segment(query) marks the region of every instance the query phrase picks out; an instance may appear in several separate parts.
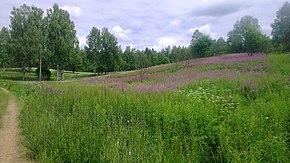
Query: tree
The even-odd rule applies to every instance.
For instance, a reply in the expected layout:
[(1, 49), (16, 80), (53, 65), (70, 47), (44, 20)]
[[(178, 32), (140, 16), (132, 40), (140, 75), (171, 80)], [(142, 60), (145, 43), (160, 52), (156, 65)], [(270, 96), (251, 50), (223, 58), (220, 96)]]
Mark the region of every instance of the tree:
[(255, 53), (262, 50), (261, 47), (262, 49), (262, 36), (261, 32), (257, 29), (255, 28), (251, 28), (246, 32), (244, 37), (245, 37), (244, 45), (245, 49), (248, 53), (248, 54), (253, 55), (253, 53)]
[(101, 38), (101, 44), (102, 48), (101, 49), (100, 64), (103, 65), (104, 65), (105, 74), (110, 71), (113, 71), (118, 69), (119, 68), (120, 58), (118, 46), (117, 38), (112, 34), (108, 31), (108, 28), (104, 28), (102, 29)]
[(255, 18), (251, 16), (243, 16), (240, 21), (237, 21), (234, 25), (234, 29), (228, 33), (228, 42), (232, 53), (233, 52), (237, 52), (239, 53), (245, 51), (245, 38), (246, 34), (249, 29), (255, 29), (260, 31), (260, 27), (258, 23), (258, 19)]
[[(87, 59), (91, 68), (90, 69), (94, 72), (95, 72), (100, 69), (101, 64), (100, 59), (101, 52), (102, 48), (101, 37), (101, 31), (95, 27), (93, 27), (90, 32), (90, 33), (87, 37), (87, 42), (86, 40), (87, 46), (85, 46), (85, 50)], [(99, 71), (98, 72), (99, 74)]]
[(57, 81), (59, 78), (59, 70), (61, 74), (61, 80), (65, 79), (64, 78), (64, 68), (68, 66), (69, 62), (70, 56), (78, 46), (78, 42), (75, 29), (74, 24), (70, 19), (70, 15), (67, 11), (63, 10), (56, 4), (54, 4), (52, 9), (49, 9), (47, 13), (47, 18), (48, 22), (47, 29), (47, 46), (53, 60), (56, 64), (57, 74)]
[(172, 61), (173, 62), (177, 62), (182, 60), (182, 50), (180, 46), (173, 46), (171, 50), (170, 57), (170, 58)]
[(228, 53), (228, 45), (225, 40), (221, 37), (219, 39), (214, 41), (213, 44), (212, 49), (213, 53), (217, 55), (221, 54), (225, 54)]
[(143, 82), (144, 76), (146, 72), (146, 68), (150, 66), (150, 63), (147, 55), (142, 51), (137, 51), (136, 55), (137, 67), (139, 69), (140, 81), (141, 82)]
[(40, 56), (42, 49), (42, 31), (41, 24), (43, 15), (43, 11), (39, 8), (35, 7), (30, 7), (24, 4), (18, 8), (13, 8), (11, 15), (11, 32), (12, 52), (14, 55), (17, 65), (21, 67), (23, 75), (23, 80), (25, 80), (25, 74), (28, 67), (35, 66), (38, 56)]
[(157, 65), (158, 61), (158, 55), (157, 51), (154, 50), (154, 48), (150, 49), (151, 48), (146, 47), (144, 51), (145, 55), (146, 54), (149, 61), (149, 65), (152, 66), (153, 66)]
[(169, 63), (172, 62), (173, 62), (171, 54), (171, 47), (169, 46), (165, 47), (167, 48), (163, 48), (160, 52), (160, 54), (163, 58), (163, 56), (169, 59)]
[(231, 52), (236, 53), (241, 53), (243, 50), (243, 37), (239, 34), (238, 34), (234, 31), (230, 31), (228, 34), (228, 39), (227, 41)]
[(136, 51), (137, 50), (133, 48), (133, 49), (129, 46), (127, 46), (124, 51), (122, 55), (122, 58), (125, 63), (124, 70), (133, 70), (137, 68), (137, 64), (136, 66), (137, 63), (135, 55)]
[(2, 28), (0, 32), (0, 65), (5, 71), (5, 69), (9, 64), (10, 66), (10, 64), (13, 59), (11, 55), (9, 55), (10, 37), (9, 31), (6, 27), (2, 27)]
[(192, 36), (191, 42), (193, 42), (197, 40), (201, 37), (204, 36), (199, 30), (195, 30)]
[(70, 54), (69, 62), (68, 65), (67, 69), (70, 70), (74, 73), (76, 72), (74, 71), (80, 70), (83, 64), (84, 57), (85, 57), (79, 48), (78, 47), (74, 49)]
[(271, 38), (269, 36), (263, 35), (261, 37), (260, 49), (261, 48), (260, 52), (267, 53), (275, 52), (273, 51), (276, 49), (274, 49)]
[(272, 30), (273, 42), (277, 45), (281, 46), (283, 52), (289, 52), (290, 50), (290, 3), (286, 1), (281, 8), (277, 11), (276, 18), (273, 24), (271, 24)]
[(108, 31), (108, 28), (104, 28), (100, 30), (95, 27), (93, 27), (90, 33), (87, 37), (87, 47), (85, 47), (88, 59), (94, 71), (96, 70), (98, 73), (103, 72), (105, 72), (105, 74), (110, 71), (118, 70), (121, 63), (121, 55), (120, 49), (118, 45), (117, 38), (112, 34)]
[(193, 54), (199, 57), (203, 57), (210, 56), (212, 52), (211, 53), (212, 42), (213, 42), (209, 35), (205, 35), (201, 33), (197, 30), (193, 33), (193, 34), (191, 42), (191, 46), (192, 52)]
[[(39, 65), (39, 70), (38, 74), (39, 80), (40, 81), (43, 79), (50, 80), (50, 76), (51, 74), (49, 67), (48, 60), (48, 55), (46, 43), (47, 43), (47, 36), (46, 32), (47, 28), (47, 17), (46, 17), (42, 19), (38, 19), (39, 39), (41, 48), (41, 53), (40, 51), (38, 59)], [(46, 77), (42, 78), (43, 73)], [(42, 64), (46, 62), (46, 64)], [(42, 66), (45, 65), (44, 67)], [(42, 15), (41, 16), (42, 18)]]

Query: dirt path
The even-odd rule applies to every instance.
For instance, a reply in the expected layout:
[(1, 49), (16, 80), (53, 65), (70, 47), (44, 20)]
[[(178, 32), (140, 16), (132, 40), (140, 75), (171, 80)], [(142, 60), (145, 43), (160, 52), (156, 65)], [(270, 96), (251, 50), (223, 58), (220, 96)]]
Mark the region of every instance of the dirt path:
[(0, 129), (0, 163), (19, 163), (26, 162), (23, 148), (21, 145), (19, 136), (18, 123), (18, 119), (19, 111), (16, 102), (15, 98), (11, 93), (4, 89), (0, 88), (1, 89), (5, 91), (9, 97), (8, 105), (6, 113), (3, 116), (0, 120), (2, 121), (3, 126), (4, 127)]

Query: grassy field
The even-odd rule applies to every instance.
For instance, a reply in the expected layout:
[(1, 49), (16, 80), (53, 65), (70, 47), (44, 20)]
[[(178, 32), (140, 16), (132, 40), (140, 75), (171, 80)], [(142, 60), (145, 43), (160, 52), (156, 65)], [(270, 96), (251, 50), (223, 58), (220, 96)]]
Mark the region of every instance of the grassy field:
[(9, 96), (1, 89), (0, 90), (0, 129), (2, 126), (1, 117), (2, 117), (6, 110), (7, 109), (8, 101)]
[[(1, 69), (0, 67), (0, 80), (7, 80), (22, 81), (23, 79), (22, 73), (20, 68), (11, 68)], [(65, 80), (70, 80), (80, 78), (96, 76), (95, 75), (94, 73), (86, 72), (76, 72), (74, 73), (70, 71), (65, 71), (64, 78), (65, 76)], [(27, 72), (25, 76), (27, 82), (28, 81), (38, 81), (38, 77), (35, 71), (36, 71), (36, 68), (32, 68), (31, 71)], [(49, 80), (55, 81), (56, 79), (56, 71), (52, 69), (51, 70), (51, 79)]]
[(76, 80), (69, 82), (51, 82), (42, 84), (30, 83), (24, 85), (18, 82), (2, 82), (1, 84), (15, 93), (21, 100), (22, 111), (20, 119), (24, 144), (29, 150), (29, 156), (40, 162), (289, 162), (290, 156), (289, 142), (290, 122), (290, 55), (282, 55), (257, 56), (249, 57), (245, 55), (235, 54), (195, 60), (185, 63), (160, 66), (148, 69), (145, 75), (145, 81), (141, 83), (137, 71), (125, 73), (115, 73), (109, 76), (94, 77)]

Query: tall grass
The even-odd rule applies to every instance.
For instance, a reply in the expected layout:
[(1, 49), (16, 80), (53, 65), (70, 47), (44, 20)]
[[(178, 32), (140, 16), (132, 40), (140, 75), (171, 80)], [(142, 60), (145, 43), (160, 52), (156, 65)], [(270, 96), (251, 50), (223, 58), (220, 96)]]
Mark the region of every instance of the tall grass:
[(231, 83), (224, 80), (220, 81), (209, 81), (193, 84), (181, 90), (171, 91), (162, 94), (154, 93), (140, 93), (130, 92), (124, 93), (113, 90), (100, 91), (100, 87), (91, 85), (70, 84), (43, 86), (35, 86), (32, 93), (28, 95), (25, 101), (21, 116), (21, 125), (25, 139), (25, 146), (31, 150), (31, 155), (41, 162), (53, 161), (58, 162), (105, 162), (110, 161), (121, 162), (125, 161), (166, 162), (249, 162), (272, 161), (285, 162), (289, 161), (287, 138), (289, 122), (289, 90), (283, 89), (274, 81), (268, 81), (271, 88), (263, 92), (264, 88), (260, 88), (261, 92), (255, 100), (245, 98), (240, 92), (242, 81)]
[[(270, 66), (277, 65), (284, 68), (267, 69), (261, 68), (262, 73), (269, 74), (258, 78), (254, 76), (240, 76), (234, 80), (230, 80), (222, 78), (218, 79), (202, 80), (176, 90), (171, 90), (160, 93), (153, 92), (149, 93), (129, 91), (123, 91), (100, 85), (93, 85), (74, 82), (66, 83), (50, 83), (42, 85), (37, 85), (21, 90), (22, 97), (21, 122), (22, 134), (25, 139), (24, 144), (30, 151), (30, 156), (40, 162), (289, 162), (290, 102), (290, 80), (287, 75), (290, 75), (286, 69), (288, 63), (281, 59), (284, 55), (270, 57), (266, 62)], [(11, 84), (9, 89), (17, 91), (17, 85)], [(239, 63), (237, 69), (248, 70)], [(245, 83), (251, 83), (253, 86)]]

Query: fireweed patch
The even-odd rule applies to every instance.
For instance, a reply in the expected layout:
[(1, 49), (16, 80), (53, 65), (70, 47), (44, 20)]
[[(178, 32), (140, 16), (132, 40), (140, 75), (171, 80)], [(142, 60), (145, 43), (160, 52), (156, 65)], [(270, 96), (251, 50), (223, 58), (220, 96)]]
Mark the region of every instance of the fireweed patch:
[(259, 89), (259, 85), (254, 83), (251, 81), (243, 83), (240, 89), (241, 94), (246, 98), (249, 100), (254, 100), (258, 97)]

